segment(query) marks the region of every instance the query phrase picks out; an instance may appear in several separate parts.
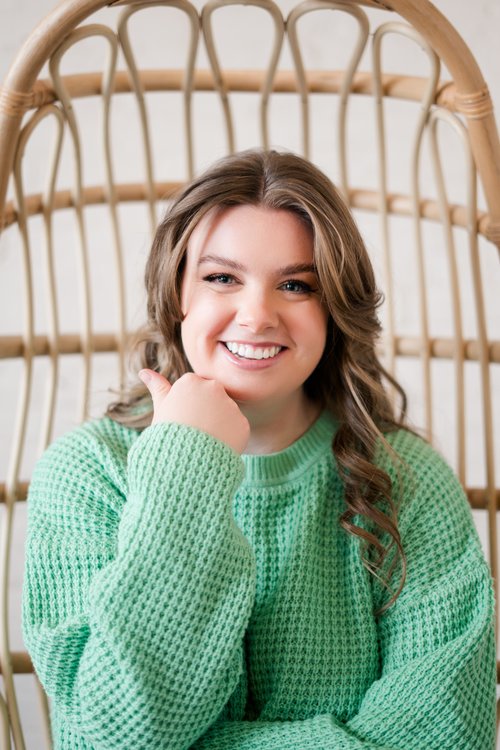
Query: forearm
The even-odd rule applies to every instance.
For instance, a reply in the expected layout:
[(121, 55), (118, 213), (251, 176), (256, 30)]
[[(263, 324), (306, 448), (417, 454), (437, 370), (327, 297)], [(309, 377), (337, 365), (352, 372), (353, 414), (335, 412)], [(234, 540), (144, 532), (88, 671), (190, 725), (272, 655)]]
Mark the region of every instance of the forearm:
[[(139, 438), (129, 454), (128, 475), (129, 494), (118, 526), (115, 558), (91, 573), (88, 587), (82, 584), (82, 567), (89, 564), (88, 554), (79, 561), (72, 555), (71, 582), (78, 576), (82, 599), (80, 611), (73, 618), (61, 615), (61, 598), (72, 594), (58, 591), (57, 570), (49, 570), (61, 557), (61, 539), (45, 539), (40, 544), (51, 551), (47, 567), (42, 551), (37, 557), (36, 544), (31, 546), (32, 561), (28, 568), (26, 603), (25, 634), (37, 670), (46, 691), (74, 729), (95, 747), (186, 748), (215, 721), (239, 680), (241, 669), (241, 642), (254, 600), (255, 566), (252, 550), (233, 520), (230, 505), (235, 483), (239, 482), (238, 458), (220, 443), (196, 431), (174, 425), (151, 428)], [(202, 452), (209, 468), (194, 481), (190, 464), (193, 450)], [(39, 619), (34, 600), (58, 600), (58, 610)], [(88, 551), (92, 540), (82, 538), (81, 543)], [(168, 446), (169, 460), (163, 458)], [(67, 578), (68, 570), (59, 572)]]
[[(399, 632), (404, 643), (415, 643), (419, 637), (422, 642), (421, 652), (406, 660), (393, 661), (367, 691), (358, 712), (344, 723), (331, 714), (322, 714), (301, 720), (283, 721), (225, 721), (215, 725), (193, 746), (193, 750), (336, 750), (430, 750), (449, 748), (455, 750), (493, 750), (495, 727), (495, 655), (493, 601), (491, 585), (486, 565), (478, 560), (476, 566), (466, 572), (446, 592), (438, 592), (422, 613), (401, 611), (394, 616), (391, 627)], [(453, 613), (468, 613), (447, 633), (446, 621)], [(443, 613), (441, 621), (430, 621), (432, 611)]]

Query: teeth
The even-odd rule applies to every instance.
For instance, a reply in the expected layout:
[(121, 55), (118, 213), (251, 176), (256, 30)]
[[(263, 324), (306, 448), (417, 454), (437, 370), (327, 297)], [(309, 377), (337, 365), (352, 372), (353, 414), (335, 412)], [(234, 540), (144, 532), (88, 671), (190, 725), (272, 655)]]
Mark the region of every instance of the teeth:
[(282, 348), (281, 346), (275, 346), (263, 348), (264, 347), (255, 347), (250, 345), (238, 344), (234, 342), (224, 342), (229, 351), (241, 357), (249, 359), (258, 359), (256, 360), (271, 358), (275, 357), (280, 352)]

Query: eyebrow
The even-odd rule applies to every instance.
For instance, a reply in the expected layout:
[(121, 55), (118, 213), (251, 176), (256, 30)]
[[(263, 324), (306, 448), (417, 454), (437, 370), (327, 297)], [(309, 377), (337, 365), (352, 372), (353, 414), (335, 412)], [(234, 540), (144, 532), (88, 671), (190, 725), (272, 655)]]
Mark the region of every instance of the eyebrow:
[[(201, 256), (198, 261), (198, 267), (206, 263), (210, 263), (210, 262), (223, 265), (233, 270), (244, 272), (247, 270), (244, 265), (231, 259), (216, 255), (209, 254)], [(302, 263), (293, 264), (277, 269), (277, 275), (282, 276), (304, 273), (316, 273), (316, 268), (314, 264)]]

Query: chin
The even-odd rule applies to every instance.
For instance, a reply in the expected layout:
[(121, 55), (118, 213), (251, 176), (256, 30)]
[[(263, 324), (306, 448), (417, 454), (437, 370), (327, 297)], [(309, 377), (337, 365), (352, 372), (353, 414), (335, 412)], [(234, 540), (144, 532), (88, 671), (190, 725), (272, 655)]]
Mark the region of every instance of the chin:
[(243, 407), (248, 406), (255, 406), (269, 399), (270, 397), (263, 394), (258, 394), (239, 389), (236, 387), (227, 386), (223, 383), (226, 393), (239, 405)]
[(248, 404), (259, 402), (262, 398), (241, 390), (228, 386), (224, 386), (227, 394), (235, 401), (239, 404), (243, 405)]

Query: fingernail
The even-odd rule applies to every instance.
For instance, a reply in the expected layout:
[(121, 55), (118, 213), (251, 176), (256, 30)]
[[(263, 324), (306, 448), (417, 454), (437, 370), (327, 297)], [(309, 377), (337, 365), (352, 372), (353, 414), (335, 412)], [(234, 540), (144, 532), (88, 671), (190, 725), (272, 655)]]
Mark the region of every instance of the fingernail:
[(147, 384), (151, 382), (152, 378), (152, 377), (149, 371), (145, 369), (143, 369), (138, 372), (139, 377), (143, 383)]

